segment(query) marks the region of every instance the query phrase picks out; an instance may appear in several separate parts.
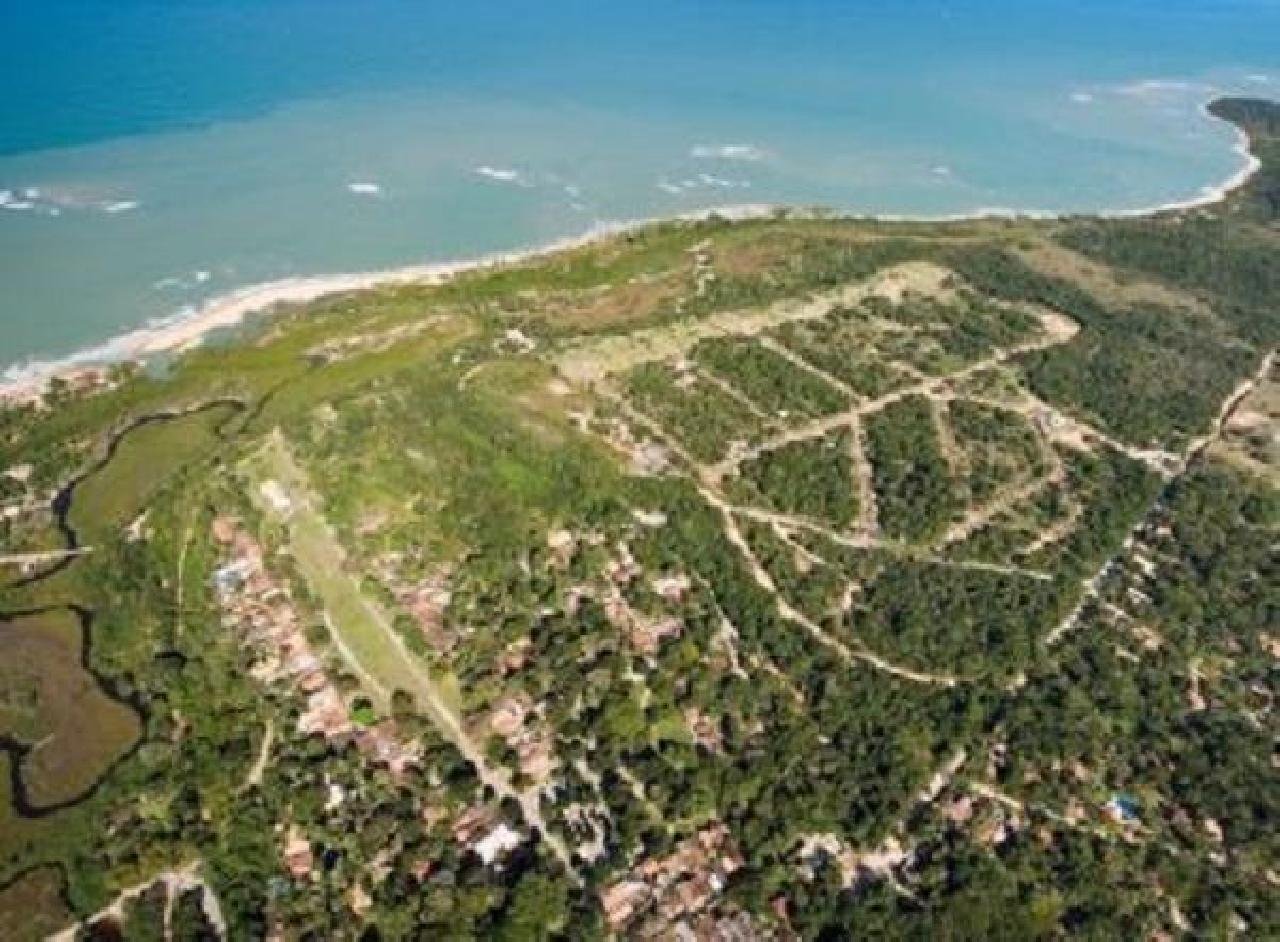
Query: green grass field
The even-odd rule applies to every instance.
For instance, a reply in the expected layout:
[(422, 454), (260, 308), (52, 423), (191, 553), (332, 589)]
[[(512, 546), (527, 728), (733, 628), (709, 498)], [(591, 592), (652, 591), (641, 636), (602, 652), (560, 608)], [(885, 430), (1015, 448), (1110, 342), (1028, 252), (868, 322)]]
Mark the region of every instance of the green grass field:
[(179, 467), (208, 453), (218, 442), (217, 429), (234, 414), (232, 405), (220, 405), (170, 419), (160, 420), (136, 427), (121, 439), (110, 461), (89, 476), (76, 488), (69, 520), (84, 545), (92, 545), (137, 516), (169, 475)]

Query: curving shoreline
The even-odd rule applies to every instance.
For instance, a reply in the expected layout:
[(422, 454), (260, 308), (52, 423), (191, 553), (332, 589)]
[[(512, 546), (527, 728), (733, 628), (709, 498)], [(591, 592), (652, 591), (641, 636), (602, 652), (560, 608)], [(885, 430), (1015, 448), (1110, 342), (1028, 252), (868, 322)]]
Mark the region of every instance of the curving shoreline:
[[(732, 220), (759, 219), (791, 207), (757, 203), (708, 208), (672, 216), (643, 218), (596, 224), (580, 234), (525, 248), (460, 260), (417, 264), (380, 270), (294, 277), (246, 286), (208, 300), (193, 313), (147, 324), (61, 358), (6, 365), (0, 372), (0, 405), (38, 401), (53, 379), (70, 377), (85, 369), (138, 360), (163, 352), (181, 352), (199, 344), (211, 331), (238, 326), (250, 315), (266, 312), (278, 305), (303, 304), (331, 295), (406, 284), (439, 284), (464, 273), (517, 264), (587, 245), (654, 224), (673, 221), (696, 222), (716, 216)], [(988, 219), (1060, 219), (1082, 215), (1118, 219), (1189, 210), (1219, 203), (1247, 183), (1261, 167), (1246, 130), (1232, 124), (1237, 138), (1232, 150), (1243, 158), (1242, 166), (1220, 183), (1203, 187), (1197, 196), (1147, 207), (1087, 214), (994, 207), (937, 216), (901, 214), (843, 214), (848, 218), (885, 222), (950, 223)], [(1199, 107), (1206, 118), (1231, 124), (1211, 113), (1208, 101)]]

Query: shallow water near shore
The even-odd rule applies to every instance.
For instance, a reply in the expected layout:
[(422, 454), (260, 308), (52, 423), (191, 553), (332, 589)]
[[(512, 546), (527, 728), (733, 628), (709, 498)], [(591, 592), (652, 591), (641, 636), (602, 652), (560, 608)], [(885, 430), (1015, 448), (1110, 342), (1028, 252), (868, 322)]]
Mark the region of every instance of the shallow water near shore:
[(624, 12), (569, 2), (500, 4), (481, 10), (429, 10), (398, 0), (353, 5), (287, 0), (214, 4), (55, 3), (16, 12), (16, 51), (0, 69), (8, 93), (0, 119), (0, 367), (66, 356), (156, 318), (177, 317), (242, 286), (314, 273), (376, 269), (510, 251), (581, 233), (603, 222), (745, 203), (823, 205), (855, 213), (940, 216), (996, 209), (1081, 212), (1133, 209), (1199, 198), (1242, 166), (1232, 129), (1206, 118), (1199, 106), (1216, 92), (1280, 96), (1280, 8), (1268, 3), (1039, 4), (1034, 12), (1002, 0), (966, 12), (936, 3), (907, 3), (888, 10), (861, 3), (657, 3)]

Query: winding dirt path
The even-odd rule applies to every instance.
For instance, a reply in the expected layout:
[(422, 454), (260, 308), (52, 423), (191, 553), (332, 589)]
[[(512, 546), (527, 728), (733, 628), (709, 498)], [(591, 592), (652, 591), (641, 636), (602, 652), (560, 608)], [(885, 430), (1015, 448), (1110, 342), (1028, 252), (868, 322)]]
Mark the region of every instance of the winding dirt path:
[(948, 686), (955, 686), (962, 679), (952, 676), (919, 672), (893, 664), (861, 645), (851, 646), (831, 636), (818, 625), (786, 601), (768, 573), (755, 556), (734, 519), (734, 507), (709, 490), (702, 487), (703, 498), (720, 512), (726, 537), (743, 556), (755, 581), (773, 597), (779, 616), (804, 628), (815, 640), (831, 649), (846, 661), (861, 660), (897, 677), (917, 683)]
[(48, 937), (47, 942), (75, 942), (81, 930), (101, 920), (108, 919), (120, 925), (126, 925), (126, 906), (158, 883), (162, 883), (166, 890), (166, 905), (163, 930), (163, 938), (169, 941), (172, 937), (170, 916), (175, 898), (190, 889), (200, 889), (202, 896), (202, 907), (206, 918), (220, 939), (228, 939), (227, 927), (216, 896), (200, 874), (203, 862), (197, 859), (181, 867), (161, 872), (145, 882), (139, 883), (122, 890), (108, 906)]

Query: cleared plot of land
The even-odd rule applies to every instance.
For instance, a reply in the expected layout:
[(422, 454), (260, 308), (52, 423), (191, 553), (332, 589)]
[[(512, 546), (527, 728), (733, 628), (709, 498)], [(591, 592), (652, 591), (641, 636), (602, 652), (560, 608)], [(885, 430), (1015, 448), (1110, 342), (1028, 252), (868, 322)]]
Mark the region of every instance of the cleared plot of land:
[(0, 938), (10, 942), (35, 942), (43, 939), (72, 922), (73, 918), (62, 897), (62, 879), (54, 867), (42, 867), (27, 873), (12, 884), (0, 890)]
[(713, 382), (690, 371), (681, 371), (665, 364), (649, 363), (638, 367), (627, 376), (627, 393), (637, 408), (661, 424), (667, 432), (677, 439), (696, 460), (712, 462), (725, 458), (733, 442), (757, 437), (764, 425), (760, 417), (739, 399)]
[[(557, 367), (567, 379), (585, 384), (643, 363), (685, 356), (699, 340), (730, 335), (754, 335), (783, 323), (824, 317), (834, 309), (856, 305), (868, 297), (881, 296), (895, 300), (907, 292), (932, 295), (945, 291), (944, 285), (950, 276), (947, 270), (927, 262), (908, 262), (878, 272), (862, 271), (848, 277), (866, 279), (819, 295), (809, 300), (780, 300), (763, 309), (722, 311), (697, 319), (635, 331), (628, 334), (585, 339), (572, 345), (557, 358)], [(748, 309), (753, 299), (742, 298), (742, 306)]]
[(831, 414), (847, 409), (850, 403), (845, 395), (823, 379), (790, 362), (786, 357), (763, 346), (758, 340), (742, 337), (723, 337), (702, 340), (691, 351), (694, 359), (737, 388), (767, 414), (781, 416), (814, 416)]
[(840, 429), (820, 438), (786, 444), (778, 448), (764, 452), (740, 465), (736, 489), (779, 512), (813, 518), (839, 529), (850, 526), (858, 512), (853, 475), (852, 449), (855, 443), (852, 431)]
[(1013, 411), (967, 400), (956, 400), (945, 405), (945, 416), (967, 472), (967, 495), (970, 500), (983, 501), (991, 497), (1002, 487), (1011, 483), (1042, 477), (1050, 470), (1045, 454), (1046, 445), (1025, 417)]
[(1269, 374), (1261, 378), (1252, 391), (1243, 398), (1227, 418), (1221, 439), (1211, 449), (1213, 454), (1254, 473), (1261, 475), (1273, 485), (1280, 488), (1280, 368), (1273, 366)]
[(769, 332), (769, 337), (824, 372), (838, 380), (862, 397), (875, 398), (914, 382), (915, 376), (889, 363), (875, 343), (880, 332), (862, 311), (843, 309), (823, 319), (788, 323)]
[(882, 333), (881, 348), (889, 358), (901, 360), (919, 371), (932, 375), (946, 375), (964, 368), (990, 355), (994, 350), (1016, 346), (1032, 339), (1041, 331), (1042, 324), (1031, 314), (1010, 306), (993, 304), (968, 293), (946, 303), (934, 299), (913, 297), (895, 305), (872, 301), (868, 306), (876, 315), (908, 329), (900, 332), (886, 331)]
[(912, 395), (891, 404), (867, 420), (867, 438), (880, 527), (887, 537), (923, 543), (941, 531), (957, 508), (950, 472), (938, 438), (929, 401), (924, 396)]
[(136, 517), (168, 476), (184, 464), (208, 452), (218, 441), (215, 430), (235, 412), (230, 404), (215, 406), (175, 417), (158, 418), (135, 427), (122, 436), (106, 464), (91, 474), (76, 487), (69, 520), (84, 543), (94, 543)]
[(5, 653), (0, 662), (0, 735), (29, 748), (19, 764), (19, 776), (28, 800), (37, 807), (48, 807), (66, 802), (87, 791), (136, 740), (140, 731), (139, 719), (130, 707), (111, 698), (82, 666), (83, 629), (71, 612), (57, 611), (0, 622), (0, 645)]

